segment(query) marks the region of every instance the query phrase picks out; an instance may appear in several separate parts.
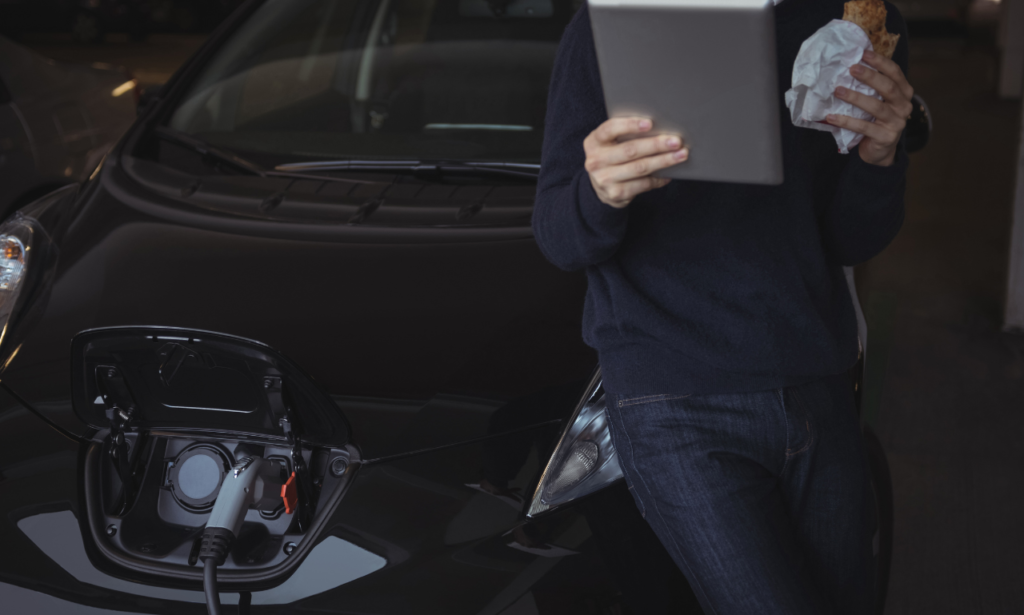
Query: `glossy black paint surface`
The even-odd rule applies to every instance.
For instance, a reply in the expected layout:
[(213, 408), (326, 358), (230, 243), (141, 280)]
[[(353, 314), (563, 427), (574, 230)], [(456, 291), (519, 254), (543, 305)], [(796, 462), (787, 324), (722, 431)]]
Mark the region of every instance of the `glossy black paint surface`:
[[(306, 178), (241, 175), (153, 137), (151, 127), (205, 59), (258, 2), (250, 2), (172, 79), (90, 181), (27, 210), (47, 229), (58, 257), (50, 276), (40, 277), (0, 349), (5, 368), (0, 398), (0, 549), (18, 556), (0, 558), (0, 596), (20, 613), (206, 613), (198, 580), (125, 563), (103, 551), (119, 544), (128, 552), (148, 545), (141, 520), (122, 532), (118, 518), (86, 513), (101, 492), (87, 477), (100, 449), (83, 439), (97, 434), (73, 412), (72, 339), (82, 331), (103, 327), (156, 326), (212, 331), (268, 344), (300, 368), (328, 396), (341, 423), (350, 428), (351, 474), (340, 500), (326, 509), (308, 548), (294, 551), (301, 562), (283, 577), (225, 578), (223, 602), (236, 604), (239, 590), (253, 592), (253, 612), (381, 613), (614, 613), (625, 601), (644, 614), (689, 604), (685, 581), (658, 544), (621, 483), (531, 522), (523, 513), (562, 429), (597, 365), (597, 356), (579, 338), (585, 276), (559, 271), (542, 257), (529, 230), (534, 184), (508, 176), (453, 177), (344, 172)], [(169, 500), (151, 492), (135, 505)], [(64, 437), (31, 411), (67, 431)], [(239, 559), (232, 575), (250, 564)]]
[[(547, 573), (559, 563), (507, 547), (501, 535), (524, 522), (523, 512), (469, 486), (488, 476), (528, 498), (565, 416), (571, 411), (597, 360), (579, 339), (579, 320), (584, 284), (581, 276), (562, 273), (543, 260), (526, 229), (509, 238), (509, 228), (439, 229), (440, 240), (421, 227), (406, 237), (400, 228), (369, 229), (368, 234), (306, 225), (279, 230), (283, 223), (245, 218), (236, 219), (188, 208), (139, 186), (113, 158), (77, 199), (67, 199), (55, 232), (61, 255), (44, 312), (27, 331), (3, 381), (41, 412), (73, 433), (86, 435), (88, 428), (72, 414), (70, 339), (83, 330), (107, 326), (156, 325), (216, 331), (269, 343), (305, 370), (333, 399), (353, 427), (352, 442), (366, 459), (393, 458), (363, 469), (335, 514), (355, 519), (338, 532), (361, 539), (352, 543), (389, 561), (383, 569), (358, 582), (361, 608), (404, 613), (409, 604), (445, 603), (421, 612), (478, 612), (536, 560)], [(61, 582), (68, 570), (46, 559), (17, 526), (18, 520), (61, 507), (80, 513), (81, 467), (77, 449), (12, 404), (2, 417), (31, 427), (18, 429), (23, 447), (5, 448), (6, 468), (25, 466), (25, 479), (0, 482), (4, 502), (19, 506), (3, 534), (39, 559), (39, 567), (21, 566), (18, 579), (69, 599), (147, 611), (128, 594), (86, 600), (96, 590)], [(589, 534), (584, 520), (567, 510), (565, 526), (576, 528), (568, 548), (580, 549)], [(591, 546), (563, 561), (600, 568)], [(209, 222), (206, 228), (174, 219), (184, 209), (191, 222)], [(184, 612), (178, 603), (152, 612)], [(453, 204), (442, 197), (432, 205), (451, 210)], [(452, 593), (452, 583), (474, 588)], [(132, 576), (114, 568), (109, 576)], [(46, 469), (30, 470), (42, 458)]]
[[(41, 388), (37, 402), (63, 397), (68, 381), (69, 340), (80, 331), (105, 326), (155, 325), (216, 331), (264, 342), (288, 356), (333, 395), (424, 401), (440, 394), (472, 395), (501, 402), (587, 377), (596, 364), (596, 355), (580, 341), (579, 320), (585, 283), (582, 275), (562, 273), (546, 262), (529, 236), (528, 228), (439, 229), (386, 227), (354, 228), (342, 225), (290, 224), (200, 213), (143, 190), (110, 161), (98, 180), (85, 188), (60, 243), (60, 264), (45, 315), (28, 336), (6, 375), (28, 397)], [(123, 203), (147, 196), (151, 200), (141, 206), (170, 219), (160, 219)], [(435, 206), (454, 209), (448, 200), (438, 199)]]
[[(177, 220), (179, 203), (145, 191), (112, 160), (76, 199), (66, 199), (54, 231), (61, 255), (43, 314), (21, 333), (22, 343), (2, 380), (23, 398), (73, 434), (90, 431), (71, 411), (71, 337), (84, 330), (104, 326), (155, 325), (212, 330), (269, 343), (310, 374), (352, 426), (352, 443), (367, 460), (381, 460), (361, 468), (324, 533), (388, 563), (371, 574), (310, 598), (293, 593), (310, 610), (343, 604), (359, 605), (352, 612), (491, 612), (541, 583), (572, 611), (585, 594), (604, 603), (616, 600), (584, 519), (571, 509), (542, 522), (540, 543), (559, 545), (578, 554), (549, 559), (507, 546), (525, 519), (521, 510), (470, 486), (486, 479), (528, 499), (566, 415), (571, 412), (597, 360), (578, 338), (584, 279), (556, 270), (543, 259), (525, 229), (508, 238), (508, 229), (438, 229), (447, 238), (435, 239), (422, 226), (407, 237), (397, 228), (371, 229), (363, 236), (350, 229), (280, 228), (281, 222), (246, 219), (217, 217), (206, 227)], [(4, 582), (80, 603), (143, 612), (203, 612), (199, 602), (144, 598), (148, 586), (111, 581), (124, 577), (163, 584), (102, 561), (86, 533), (78, 533), (90, 566), (56, 561), (25, 532), (46, 520), (55, 536), (73, 530), (58, 510), (69, 510), (82, 522), (82, 462), (80, 450), (10, 400), (1, 417), (6, 424), (1, 498), (9, 510), (2, 540), (27, 556), (5, 564)], [(203, 222), (210, 212), (184, 209), (191, 222)], [(568, 592), (557, 580), (563, 575), (582, 585)], [(46, 613), (45, 600), (31, 593), (34, 609)], [(449, 200), (437, 199), (437, 208), (453, 208)]]
[[(559, 433), (596, 364), (596, 355), (579, 340), (585, 278), (559, 271), (542, 258), (528, 231), (532, 185), (499, 179), (455, 184), (364, 174), (329, 183), (183, 173), (130, 155), (141, 127), (90, 182), (42, 215), (60, 253), (56, 269), (30, 316), (14, 323), (15, 354), (2, 381), (33, 407), (74, 435), (92, 432), (72, 411), (71, 339), (82, 330), (111, 326), (154, 325), (215, 331), (267, 343), (299, 365), (331, 398), (352, 428), (351, 442), (365, 460), (304, 561), (289, 579), (244, 586), (254, 591), (254, 612), (497, 613), (515, 603), (527, 613), (605, 612), (623, 600), (591, 534), (588, 518), (572, 507), (529, 523), (522, 513)], [(90, 535), (84, 507), (86, 446), (62, 437), (7, 396), (0, 414), (3, 425), (0, 497), (5, 514), (0, 539), (5, 551), (21, 554), (0, 563), (0, 590), (27, 613), (122, 612), (205, 613), (197, 583), (156, 577), (124, 568), (106, 558)], [(610, 495), (618, 505), (597, 508), (600, 527), (646, 529), (623, 488)], [(363, 225), (346, 224), (353, 211), (389, 190), (388, 198)], [(512, 496), (503, 500), (478, 488), (482, 480)], [(269, 210), (260, 205), (277, 194), (279, 203)], [(560, 548), (557, 558), (538, 554)]]

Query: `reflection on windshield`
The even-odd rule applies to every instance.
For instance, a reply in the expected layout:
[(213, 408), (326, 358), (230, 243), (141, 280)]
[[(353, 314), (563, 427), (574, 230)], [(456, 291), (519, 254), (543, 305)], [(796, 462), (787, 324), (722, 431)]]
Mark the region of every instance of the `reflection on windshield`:
[(171, 117), (171, 127), (227, 149), (326, 158), (383, 158), (539, 162), (548, 84), (559, 38), (581, 0), (267, 0), (222, 48), (196, 80)]

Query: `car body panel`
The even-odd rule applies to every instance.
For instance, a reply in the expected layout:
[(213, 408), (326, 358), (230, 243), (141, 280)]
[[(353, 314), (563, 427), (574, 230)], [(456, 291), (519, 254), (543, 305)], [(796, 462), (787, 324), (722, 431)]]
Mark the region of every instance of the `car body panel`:
[[(283, 584), (253, 592), (253, 606), (289, 604), (290, 612), (429, 613), (497, 613), (514, 603), (546, 577), (579, 584), (578, 591), (600, 596), (603, 570), (584, 517), (572, 510), (534, 524), (532, 532), (553, 556), (538, 555), (509, 533), (522, 524), (521, 509), (476, 487), (496, 452), (517, 449), (524, 452), (509, 486), (518, 494), (529, 488), (543, 458), (545, 444), (558, 435), (557, 423), (488, 440), (363, 466), (308, 559)], [(0, 537), (6, 551), (22, 555), (0, 561), (3, 581), (0, 592), (37, 613), (78, 612), (70, 604), (129, 612), (174, 613), (205, 613), (202, 595), (196, 586), (156, 586), (98, 562), (82, 525), (77, 470), (78, 446), (55, 433), (4, 396), (0, 419), (3, 423), (3, 505), (6, 522)], [(224, 603), (233, 604), (238, 595), (225, 588)], [(319, 567), (336, 566), (332, 575), (317, 574)], [(570, 571), (558, 566), (571, 559)]]
[[(87, 506), (89, 437), (103, 438), (75, 416), (71, 382), (71, 339), (83, 330), (116, 326), (156, 326), (208, 330), (268, 344), (298, 366), (327, 394), (352, 430), (350, 443), (360, 453), (350, 482), (292, 574), (244, 586), (222, 584), (224, 604), (235, 604), (241, 589), (252, 590), (253, 612), (449, 613), (614, 613), (623, 600), (608, 567), (638, 582), (640, 600), (686, 585), (621, 484), (536, 520), (527, 519), (524, 511), (561, 431), (594, 373), (598, 356), (579, 337), (586, 275), (558, 270), (538, 250), (530, 228), (534, 183), (500, 176), (417, 178), (385, 173), (333, 172), (303, 180), (219, 173), (192, 152), (178, 151), (175, 164), (156, 164), (146, 154), (147, 126), (164, 102), (196, 72), (249, 9), (243, 9), (181, 70), (77, 193), (63, 193), (41, 216), (60, 253), (51, 284), (36, 294), (33, 321), (17, 320), (5, 343), (0, 401), (0, 441), (0, 546), (23, 557), (0, 560), (0, 594), (28, 613), (205, 613), (200, 582), (156, 575), (105, 555)], [(602, 528), (607, 540), (597, 543), (590, 526)], [(65, 430), (62, 436), (33, 413)], [(370, 202), (372, 211), (354, 221)]]
[[(80, 331), (99, 327), (134, 325), (179, 327), (214, 331), (267, 343), (294, 361), (334, 396), (419, 403), (422, 409), (436, 408), (438, 394), (489, 400), (484, 406), (499, 407), (511, 399), (587, 378), (596, 365), (596, 353), (580, 340), (579, 325), (586, 282), (582, 273), (563, 273), (545, 260), (530, 238), (506, 238), (507, 229), (464, 229), (464, 236), (442, 242), (422, 229), (366, 229), (366, 234), (308, 224), (316, 234), (302, 240), (300, 229), (286, 228), (290, 236), (275, 236), (283, 225), (193, 212), (191, 220), (210, 222), (211, 230), (161, 220), (132, 209), (110, 194), (139, 188), (127, 177), (110, 167), (89, 189), (61, 244), (61, 258), (46, 313), (28, 336), (5, 376), (28, 400), (48, 406), (66, 398), (69, 384), (68, 340)], [(406, 451), (439, 444), (429, 430), (422, 430)], [(383, 444), (381, 455), (396, 453), (395, 443)], [(236, 223), (241, 233), (223, 232)], [(151, 198), (150, 208), (158, 207), (160, 198)]]
[[(104, 326), (154, 325), (212, 330), (270, 344), (304, 369), (331, 397), (354, 431), (352, 439), (365, 461), (307, 560), (313, 563), (274, 587), (253, 591), (253, 607), (287, 603), (292, 610), (376, 613), (497, 613), (519, 602), (576, 600), (565, 612), (574, 612), (584, 595), (605, 603), (616, 596), (583, 515), (571, 508), (539, 521), (526, 521), (522, 511), (568, 414), (572, 411), (596, 364), (596, 354), (582, 343), (578, 330), (586, 281), (582, 273), (562, 273), (543, 258), (529, 234), (527, 217), (513, 223), (449, 229), (398, 225), (385, 216), (365, 227), (275, 220), (194, 206), (177, 193), (160, 194), (127, 172), (116, 156), (64, 208), (54, 233), (61, 247), (58, 269), (37, 323), (27, 329), (2, 381), (36, 409), (75, 435), (90, 433), (72, 411), (70, 338), (82, 331)], [(27, 607), (41, 613), (110, 608), (132, 612), (203, 613), (198, 586), (169, 586), (102, 561), (85, 528), (81, 499), (82, 451), (6, 397), (0, 420), (18, 428), (5, 432), (2, 499), (9, 507), (0, 540), (27, 554), (21, 566), (4, 565), (2, 580)], [(416, 206), (452, 218), (464, 203), (451, 203), (455, 187), (418, 197)], [(495, 207), (529, 208), (529, 192), (513, 183)], [(515, 498), (500, 498), (478, 487), (483, 479), (506, 485)], [(643, 524), (623, 489), (624, 519), (612, 525)], [(255, 204), (278, 187), (257, 184), (253, 193), (236, 199)], [(347, 573), (298, 581), (331, 562)], [(365, 190), (380, 191), (380, 181), (363, 177)], [(536, 538), (517, 543), (516, 528)], [(351, 569), (353, 559), (363, 562), (367, 574)], [(225, 589), (225, 604), (238, 599)], [(57, 550), (54, 535), (68, 547)]]

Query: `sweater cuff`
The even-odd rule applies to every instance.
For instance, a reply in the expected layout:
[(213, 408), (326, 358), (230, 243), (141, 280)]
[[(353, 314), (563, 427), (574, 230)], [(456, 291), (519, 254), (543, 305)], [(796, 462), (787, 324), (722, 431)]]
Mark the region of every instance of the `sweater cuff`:
[(577, 186), (577, 201), (579, 205), (580, 214), (589, 228), (600, 234), (607, 232), (621, 232), (625, 219), (628, 215), (628, 207), (620, 208), (615, 208), (605, 203), (599, 199), (586, 172), (582, 172), (576, 176)]
[(851, 159), (847, 167), (847, 186), (856, 186), (857, 190), (866, 196), (868, 195), (875, 196), (901, 189), (905, 180), (905, 176), (909, 163), (909, 158), (902, 146), (899, 146), (893, 164), (889, 166), (874, 165), (866, 162), (860, 157), (858, 149), (851, 150), (849, 155)]

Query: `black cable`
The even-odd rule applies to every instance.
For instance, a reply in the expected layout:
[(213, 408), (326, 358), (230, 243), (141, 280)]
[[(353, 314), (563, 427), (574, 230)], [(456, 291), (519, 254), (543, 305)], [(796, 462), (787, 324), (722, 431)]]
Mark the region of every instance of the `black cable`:
[(215, 560), (211, 558), (204, 561), (204, 588), (207, 606), (209, 615), (221, 615), (222, 612), (218, 590), (217, 579), (217, 564)]
[(221, 615), (222, 612), (217, 581), (217, 567), (223, 564), (226, 560), (227, 555), (234, 540), (234, 534), (225, 528), (217, 527), (211, 528), (207, 527), (202, 535), (201, 540), (199, 558), (204, 564), (204, 588), (208, 611), (209, 615)]
[(252, 594), (248, 591), (240, 591), (239, 596), (238, 611), (239, 615), (250, 615), (250, 610)]
[(79, 444), (89, 444), (91, 440), (73, 433), (60, 426), (36, 409), (23, 398), (15, 392), (4, 382), (0, 382), (0, 389), (3, 390), (19, 404), (61, 435)]

